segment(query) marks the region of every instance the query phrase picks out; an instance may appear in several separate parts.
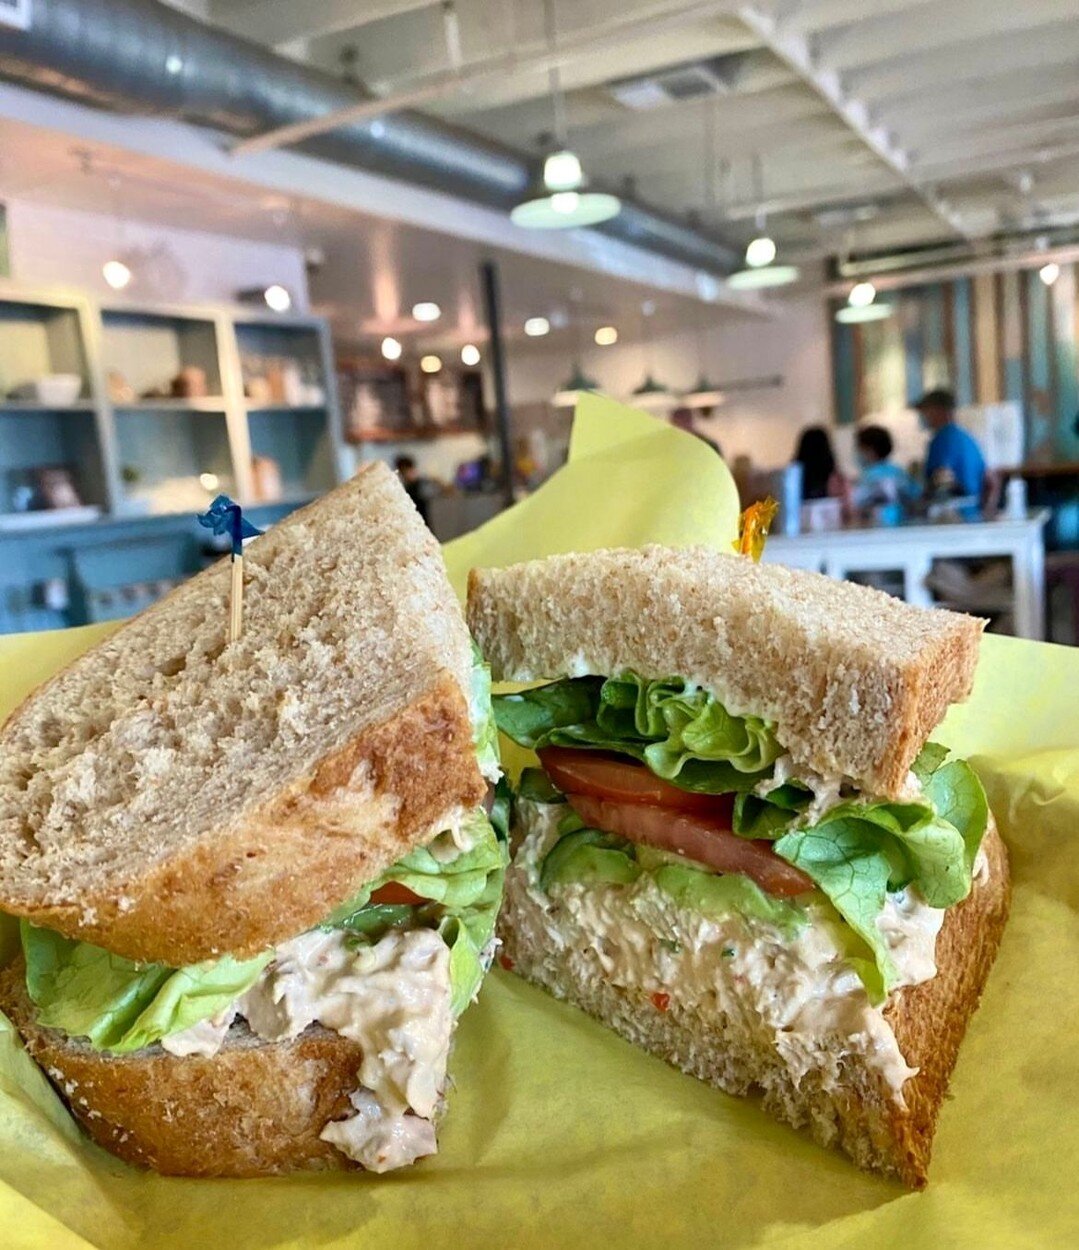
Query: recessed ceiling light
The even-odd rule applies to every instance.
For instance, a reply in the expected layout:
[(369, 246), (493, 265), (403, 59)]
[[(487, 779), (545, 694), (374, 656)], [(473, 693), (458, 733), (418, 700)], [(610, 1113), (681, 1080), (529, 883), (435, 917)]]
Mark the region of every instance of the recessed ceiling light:
[(481, 358), (481, 354), (477, 346), (470, 344), (465, 344), (461, 350), (460, 357), (463, 364), (470, 367), (478, 365)]
[(423, 322), (432, 322), (438, 319), (441, 315), (441, 310), (438, 304), (432, 301), (422, 301), (415, 304), (412, 309), (412, 315), (415, 320)]
[(1053, 285), (1059, 277), (1061, 272), (1059, 264), (1050, 261), (1039, 270), (1039, 276), (1042, 282), (1047, 286)]
[(423, 355), (420, 361), (420, 367), (422, 371), (428, 374), (434, 374), (439, 372), (442, 368), (443, 363), (440, 357), (434, 354)]
[(550, 322), (546, 317), (538, 316), (527, 318), (524, 324), (524, 330), (525, 334), (531, 337), (541, 337), (548, 334), (550, 330)]
[(618, 340), (618, 332), (616, 327), (608, 325), (597, 328), (594, 335), (594, 340), (597, 345), (602, 346), (609, 346), (615, 344)]
[(110, 259), (103, 264), (102, 273), (107, 284), (114, 290), (122, 290), (131, 282), (133, 275), (129, 266), (119, 259)]
[(273, 311), (281, 313), (288, 312), (292, 305), (292, 297), (287, 288), (280, 284), (271, 284), (264, 289), (263, 296), (266, 305)]
[(403, 350), (402, 345), (397, 339), (388, 336), (383, 339), (381, 345), (381, 354), (386, 360), (393, 361), (400, 359)]

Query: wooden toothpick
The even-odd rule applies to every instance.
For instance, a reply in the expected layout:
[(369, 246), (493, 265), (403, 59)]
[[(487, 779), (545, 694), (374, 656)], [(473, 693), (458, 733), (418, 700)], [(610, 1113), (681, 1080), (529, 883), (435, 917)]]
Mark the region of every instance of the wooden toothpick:
[(228, 631), (228, 642), (235, 642), (241, 637), (243, 620), (243, 540), (263, 533), (243, 518), (241, 506), (225, 495), (219, 495), (214, 499), (207, 513), (198, 515), (198, 523), (212, 530), (215, 535), (229, 535), (231, 542), (231, 574)]

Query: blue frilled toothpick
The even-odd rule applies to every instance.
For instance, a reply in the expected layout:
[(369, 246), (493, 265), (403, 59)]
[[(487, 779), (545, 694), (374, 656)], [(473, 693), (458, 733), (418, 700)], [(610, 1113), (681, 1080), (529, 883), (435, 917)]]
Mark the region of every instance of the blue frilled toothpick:
[(230, 643), (236, 641), (242, 634), (243, 594), (243, 539), (260, 535), (262, 531), (243, 518), (241, 506), (222, 493), (215, 498), (206, 513), (197, 515), (199, 523), (212, 530), (214, 535), (229, 535), (231, 542), (231, 581), (228, 638)]

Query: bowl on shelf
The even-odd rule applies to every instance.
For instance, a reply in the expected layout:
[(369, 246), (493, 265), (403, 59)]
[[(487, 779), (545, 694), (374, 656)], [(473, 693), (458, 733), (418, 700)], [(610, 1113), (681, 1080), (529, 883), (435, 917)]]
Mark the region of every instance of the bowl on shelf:
[(33, 384), (35, 396), (40, 403), (58, 407), (68, 406), (74, 403), (82, 390), (82, 376), (65, 372), (41, 376)]

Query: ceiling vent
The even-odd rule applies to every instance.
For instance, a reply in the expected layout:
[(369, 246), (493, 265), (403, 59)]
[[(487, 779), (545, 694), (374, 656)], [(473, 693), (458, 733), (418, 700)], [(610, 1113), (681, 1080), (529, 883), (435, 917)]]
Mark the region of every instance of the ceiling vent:
[(691, 62), (608, 84), (607, 91), (623, 106), (634, 111), (647, 111), (673, 104), (706, 97), (728, 94), (731, 90), (740, 56), (723, 56)]

